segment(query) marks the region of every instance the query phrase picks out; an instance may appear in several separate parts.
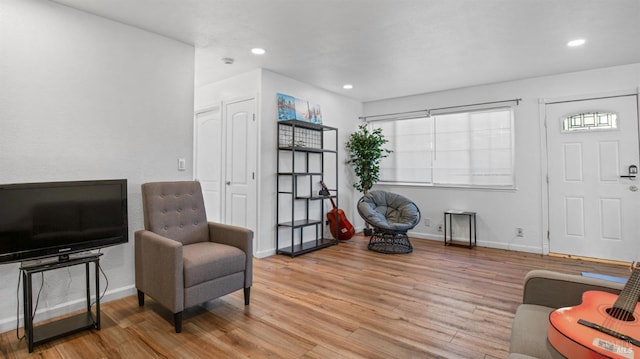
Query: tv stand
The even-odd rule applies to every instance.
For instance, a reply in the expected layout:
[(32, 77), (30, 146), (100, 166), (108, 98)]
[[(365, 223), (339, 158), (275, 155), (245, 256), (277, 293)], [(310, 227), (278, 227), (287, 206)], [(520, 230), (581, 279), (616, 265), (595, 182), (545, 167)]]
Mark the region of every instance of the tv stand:
[[(102, 253), (97, 253), (92, 255), (74, 258), (75, 257), (67, 257), (66, 260), (60, 260), (41, 264), (29, 265), (24, 264), (19, 268), (22, 273), (23, 285), (24, 313), (24, 325), (25, 335), (27, 339), (29, 353), (33, 352), (33, 346), (68, 335), (86, 329), (95, 329), (100, 330), (100, 303), (99, 280), (99, 259)], [(86, 280), (86, 292), (87, 308), (86, 312), (45, 324), (34, 327), (33, 320), (33, 302), (32, 279), (33, 274), (40, 273), (56, 269), (64, 268), (81, 264), (85, 264)], [(89, 263), (94, 263), (95, 273), (95, 316), (91, 309), (90, 278)]]

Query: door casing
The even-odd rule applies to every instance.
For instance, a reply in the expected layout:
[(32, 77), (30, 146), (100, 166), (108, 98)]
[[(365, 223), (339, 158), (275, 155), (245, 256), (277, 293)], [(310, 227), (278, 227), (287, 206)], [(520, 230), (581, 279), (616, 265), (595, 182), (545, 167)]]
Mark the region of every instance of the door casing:
[[(201, 181), (207, 209), (208, 219), (231, 224), (232, 214), (227, 212), (229, 207), (226, 182), (230, 180), (228, 172), (229, 168), (227, 164), (232, 145), (228, 138), (228, 113), (229, 106), (248, 101), (251, 105), (252, 129), (246, 142), (250, 144), (247, 153), (248, 162), (251, 166), (250, 173), (250, 180), (247, 191), (251, 194), (246, 200), (246, 211), (250, 212), (246, 217), (250, 222), (246, 222), (246, 227), (251, 228), (255, 233), (258, 229), (257, 216), (257, 210), (259, 202), (257, 194), (258, 173), (257, 172), (259, 140), (258, 136), (259, 122), (257, 114), (257, 96), (251, 96), (231, 100), (221, 101), (214, 105), (201, 108), (196, 110), (194, 116), (194, 165), (194, 179)], [(199, 122), (202, 116), (212, 111), (218, 113), (219, 122), (207, 129), (219, 141), (213, 146), (202, 145), (206, 140), (201, 133), (203, 126)], [(208, 170), (212, 173), (217, 177), (206, 186), (199, 176), (205, 172), (200, 166), (213, 162), (218, 171)], [(203, 154), (203, 149), (210, 152)], [(254, 242), (254, 252), (257, 247)], [(258, 236), (254, 234), (254, 241)]]
[[(632, 89), (585, 95), (577, 95), (554, 98), (542, 98), (538, 100), (539, 116), (540, 142), (541, 154), (541, 165), (542, 171), (540, 171), (541, 189), (541, 224), (540, 222), (542, 236), (541, 241), (541, 254), (547, 255), (550, 253), (549, 238), (550, 227), (549, 222), (550, 205), (549, 200), (548, 165), (548, 144), (546, 124), (546, 106), (553, 103), (593, 99), (634, 95), (640, 98), (640, 88)], [(640, 116), (640, 104), (638, 104), (637, 112)], [(640, 149), (640, 142), (638, 146)]]

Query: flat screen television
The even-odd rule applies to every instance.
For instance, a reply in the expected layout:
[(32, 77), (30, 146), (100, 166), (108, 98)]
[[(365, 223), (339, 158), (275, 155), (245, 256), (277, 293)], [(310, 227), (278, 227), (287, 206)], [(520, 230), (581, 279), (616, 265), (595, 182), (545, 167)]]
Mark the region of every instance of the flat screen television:
[(100, 180), (12, 184), (0, 185), (0, 263), (16, 262), (57, 256), (62, 260), (68, 259), (69, 254), (77, 253), (128, 242), (127, 191), (127, 179), (117, 179), (115, 180)]

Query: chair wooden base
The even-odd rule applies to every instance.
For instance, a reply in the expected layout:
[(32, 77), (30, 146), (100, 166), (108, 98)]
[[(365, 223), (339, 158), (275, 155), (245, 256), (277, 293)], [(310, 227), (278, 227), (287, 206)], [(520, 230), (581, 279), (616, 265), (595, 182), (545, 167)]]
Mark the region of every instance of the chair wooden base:
[[(174, 315), (174, 320), (175, 332), (177, 333), (181, 333), (182, 331), (182, 312), (172, 314)], [(144, 292), (137, 290), (138, 302), (138, 303), (140, 307), (144, 306)]]
[(179, 313), (174, 313), (174, 320), (175, 332), (177, 333), (181, 333), (182, 331), (182, 316), (183, 312), (177, 312)]
[[(182, 322), (183, 312), (174, 313), (174, 324), (176, 333), (182, 333)], [(244, 289), (244, 299), (245, 305), (249, 305), (250, 299), (250, 287)], [(138, 302), (139, 306), (144, 306), (144, 292), (137, 290)]]

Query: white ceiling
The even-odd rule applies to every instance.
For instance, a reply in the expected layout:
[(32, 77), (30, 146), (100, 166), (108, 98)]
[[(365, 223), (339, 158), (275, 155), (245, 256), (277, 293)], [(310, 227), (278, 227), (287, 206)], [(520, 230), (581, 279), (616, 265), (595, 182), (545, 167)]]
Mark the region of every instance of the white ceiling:
[[(367, 101), (517, 79), (640, 62), (640, 0), (54, 0), (60, 3), (175, 39), (196, 46), (196, 85), (212, 82), (261, 67), (313, 85), (363, 101)], [(568, 48), (565, 43), (576, 38), (586, 38), (586, 44), (579, 48)], [(268, 52), (260, 57), (251, 54), (249, 49), (262, 46)], [(220, 60), (226, 57), (235, 58), (234, 65), (226, 65)], [(341, 88), (346, 82), (355, 87), (348, 91)]]

